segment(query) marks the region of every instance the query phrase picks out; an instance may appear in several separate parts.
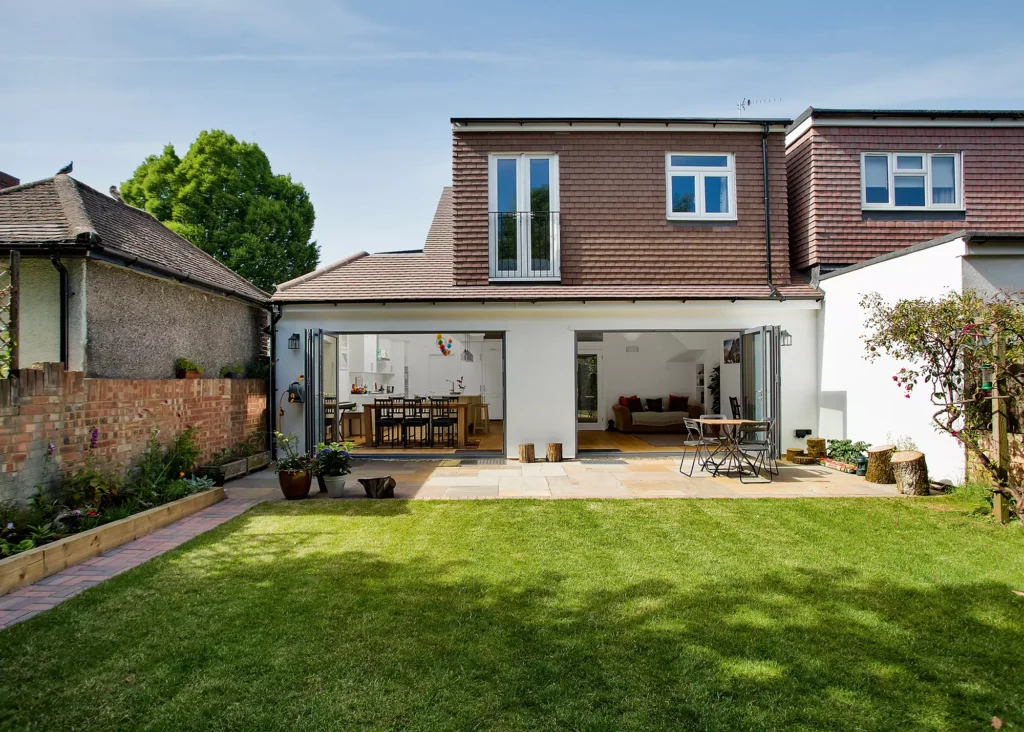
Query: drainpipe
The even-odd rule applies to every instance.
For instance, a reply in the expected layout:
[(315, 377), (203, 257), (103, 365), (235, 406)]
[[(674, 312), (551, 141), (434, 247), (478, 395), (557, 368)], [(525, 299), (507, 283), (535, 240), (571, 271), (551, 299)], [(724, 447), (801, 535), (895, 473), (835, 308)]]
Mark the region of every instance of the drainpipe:
[(762, 144), (763, 166), (764, 200), (765, 236), (767, 282), (770, 288), (772, 296), (777, 296), (778, 292), (773, 283), (771, 241), (770, 206), (769, 174), (768, 157), (768, 137), (771, 126), (767, 123), (763, 124)]
[(59, 358), (65, 371), (69, 370), (69, 329), (68, 325), (69, 309), (69, 275), (66, 266), (61, 262), (58, 254), (52, 254), (50, 258), (52, 264), (59, 274), (60, 311), (59, 320), (60, 339), (59, 344)]
[(277, 458), (277, 448), (274, 434), (277, 430), (276, 383), (276, 325), (282, 316), (281, 308), (271, 305), (267, 307), (270, 315), (269, 335), (270, 339), (270, 362), (267, 391), (267, 404), (269, 433), (268, 437), (272, 460)]

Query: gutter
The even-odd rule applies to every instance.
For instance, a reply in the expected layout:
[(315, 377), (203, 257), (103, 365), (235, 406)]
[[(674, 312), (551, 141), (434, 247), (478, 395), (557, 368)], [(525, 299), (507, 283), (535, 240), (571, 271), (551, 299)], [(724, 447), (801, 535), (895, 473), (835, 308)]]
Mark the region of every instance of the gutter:
[(69, 315), (69, 274), (65, 265), (61, 262), (59, 254), (55, 253), (50, 256), (51, 265), (59, 272), (59, 295), (60, 303), (59, 326), (59, 359), (65, 371), (69, 370), (69, 327), (68, 323)]
[(763, 124), (762, 141), (763, 173), (764, 207), (765, 233), (765, 250), (767, 283), (773, 296), (778, 296), (778, 292), (773, 283), (771, 241), (770, 206), (769, 172), (768, 157), (768, 138), (770, 130), (770, 126), (767, 122)]
[(267, 398), (268, 426), (269, 430), (268, 439), (272, 459), (277, 460), (277, 447), (274, 435), (277, 430), (276, 383), (276, 326), (283, 314), (281, 306), (270, 304), (266, 307), (270, 315), (269, 337), (270, 341), (270, 364), (268, 376)]

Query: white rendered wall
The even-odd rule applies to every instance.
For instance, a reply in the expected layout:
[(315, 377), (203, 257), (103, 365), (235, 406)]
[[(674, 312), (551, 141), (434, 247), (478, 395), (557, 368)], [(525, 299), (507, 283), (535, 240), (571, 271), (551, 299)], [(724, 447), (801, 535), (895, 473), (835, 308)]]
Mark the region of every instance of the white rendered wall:
[[(792, 334), (794, 346), (782, 349), (782, 397), (781, 416), (783, 448), (804, 445), (792, 435), (795, 428), (813, 428), (817, 418), (816, 302), (791, 300), (784, 302), (739, 301), (735, 303), (494, 304), (438, 305), (285, 305), (276, 329), (277, 395), (303, 371), (302, 350), (289, 351), (287, 337), (308, 327), (341, 332), (445, 333), (505, 331), (506, 397), (505, 429), (507, 453), (514, 457), (519, 443), (562, 442), (565, 456), (574, 458), (576, 441), (575, 396), (575, 331), (636, 330), (708, 330), (729, 331), (765, 325), (780, 325)], [(302, 406), (284, 403), (283, 431), (303, 435)]]
[(865, 349), (863, 343), (865, 313), (859, 303), (864, 294), (879, 292), (888, 302), (917, 297), (936, 297), (961, 288), (961, 257), (965, 249), (961, 239), (949, 242), (823, 279), (819, 287), (827, 294), (819, 317), (819, 339), (820, 385), (818, 435), (830, 439), (844, 438), (876, 444), (884, 443), (888, 436), (909, 436), (925, 454), (931, 476), (935, 480), (962, 481), (964, 470), (963, 449), (954, 438), (936, 431), (930, 418), (935, 410), (923, 384), (907, 398), (891, 377), (905, 364), (883, 356), (872, 364), (864, 359)]
[(47, 258), (22, 258), (21, 263), (19, 314), (19, 365), (25, 369), (36, 363), (60, 361), (60, 275)]

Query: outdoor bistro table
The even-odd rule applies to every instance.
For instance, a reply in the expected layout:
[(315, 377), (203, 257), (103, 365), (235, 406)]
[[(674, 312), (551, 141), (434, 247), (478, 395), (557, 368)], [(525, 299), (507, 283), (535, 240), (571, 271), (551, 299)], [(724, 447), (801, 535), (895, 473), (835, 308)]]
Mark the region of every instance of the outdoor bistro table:
[(713, 468), (710, 472), (715, 476), (732, 473), (758, 475), (754, 464), (740, 447), (740, 435), (743, 425), (760, 423), (758, 420), (738, 419), (709, 419), (704, 417), (694, 420), (703, 426), (715, 426), (721, 428), (718, 435), (720, 443), (705, 463), (705, 471), (709, 463)]

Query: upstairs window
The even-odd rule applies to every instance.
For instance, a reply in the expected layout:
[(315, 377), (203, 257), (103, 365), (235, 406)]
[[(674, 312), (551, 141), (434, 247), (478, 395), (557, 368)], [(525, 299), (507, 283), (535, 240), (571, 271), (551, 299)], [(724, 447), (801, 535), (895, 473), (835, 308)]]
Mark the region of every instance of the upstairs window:
[(541, 153), (509, 154), (502, 153), (489, 155), (489, 223), (490, 279), (542, 280), (559, 279), (559, 218), (558, 155)]
[(666, 215), (669, 220), (736, 220), (736, 200), (735, 159), (733, 154), (723, 153), (669, 153), (666, 157), (666, 184), (667, 190)]
[(863, 153), (862, 158), (862, 209), (926, 210), (931, 209), (962, 209), (961, 176), (961, 156), (956, 153)]

